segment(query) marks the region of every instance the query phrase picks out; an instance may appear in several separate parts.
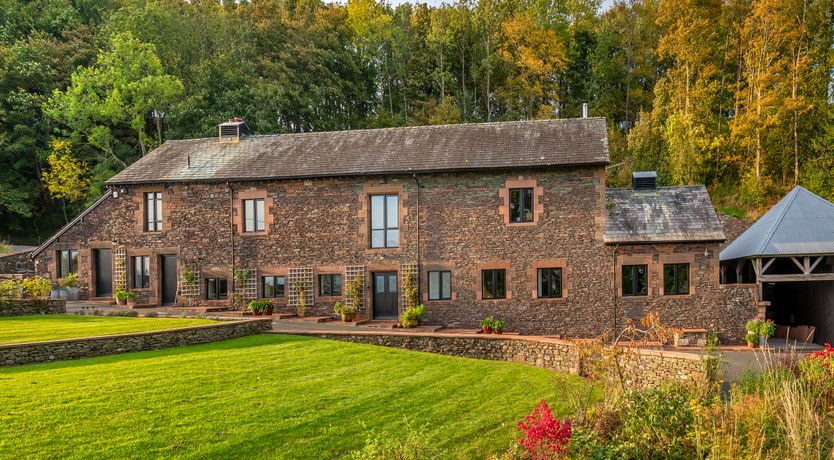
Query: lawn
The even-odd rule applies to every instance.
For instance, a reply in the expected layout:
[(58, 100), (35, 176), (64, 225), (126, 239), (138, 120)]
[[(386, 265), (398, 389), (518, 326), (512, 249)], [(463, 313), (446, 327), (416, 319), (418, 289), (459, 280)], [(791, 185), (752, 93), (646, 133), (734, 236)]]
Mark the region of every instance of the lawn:
[(38, 341), (97, 336), (125, 333), (150, 331), (208, 324), (215, 322), (210, 320), (190, 318), (150, 318), (105, 316), (65, 315), (36, 315), (0, 318), (0, 344), (21, 343)]
[(561, 415), (571, 413), (565, 393), (580, 380), (574, 377), (557, 378), (557, 373), (514, 363), (485, 361), (295, 336), (261, 335), (215, 343), (81, 360), (0, 369), (0, 457), (101, 458), (147, 458), (160, 457), (199, 458), (340, 458), (364, 445), (368, 435), (398, 437), (408, 424), (423, 429), (454, 458), (485, 458), (488, 453), (505, 450), (513, 442), (517, 422), (543, 398)]

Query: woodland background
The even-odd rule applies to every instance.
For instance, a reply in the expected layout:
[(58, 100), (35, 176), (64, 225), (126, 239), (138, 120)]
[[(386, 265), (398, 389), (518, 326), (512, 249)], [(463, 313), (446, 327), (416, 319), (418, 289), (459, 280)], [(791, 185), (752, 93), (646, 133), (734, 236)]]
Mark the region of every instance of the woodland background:
[(43, 240), (103, 193), (103, 181), (167, 139), (215, 136), (217, 123), (241, 115), (257, 134), (581, 116), (582, 101), (588, 101), (591, 115), (608, 119), (612, 163), (607, 172), (610, 186), (627, 185), (632, 170), (657, 170), (661, 184), (707, 184), (717, 205), (727, 213), (756, 215), (797, 183), (831, 199), (834, 193), (834, 0), (626, 0), (603, 9), (598, 0), (496, 0), (462, 1), (437, 7), (407, 4), (394, 8), (371, 0), (351, 0), (344, 4), (326, 4), (316, 0), (191, 1), (85, 0), (0, 0), (0, 241), (32, 244)]

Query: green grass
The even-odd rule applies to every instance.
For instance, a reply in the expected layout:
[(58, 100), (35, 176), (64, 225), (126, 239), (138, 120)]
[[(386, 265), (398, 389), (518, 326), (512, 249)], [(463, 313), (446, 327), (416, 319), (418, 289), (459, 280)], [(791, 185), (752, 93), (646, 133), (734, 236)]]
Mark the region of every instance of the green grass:
[(580, 380), (575, 377), (555, 378), (561, 374), (520, 364), (477, 360), (295, 336), (261, 335), (209, 344), (72, 361), (0, 369), (0, 457), (99, 458), (338, 458), (364, 446), (368, 434), (398, 437), (408, 424), (426, 429), (434, 442), (449, 450), (451, 458), (485, 458), (489, 452), (504, 451), (514, 440), (517, 422), (544, 398), (558, 414), (569, 414), (565, 393)]
[(38, 341), (97, 336), (124, 333), (150, 331), (208, 324), (215, 322), (210, 320), (190, 318), (153, 318), (101, 316), (67, 315), (36, 315), (0, 318), (0, 344), (21, 343)]

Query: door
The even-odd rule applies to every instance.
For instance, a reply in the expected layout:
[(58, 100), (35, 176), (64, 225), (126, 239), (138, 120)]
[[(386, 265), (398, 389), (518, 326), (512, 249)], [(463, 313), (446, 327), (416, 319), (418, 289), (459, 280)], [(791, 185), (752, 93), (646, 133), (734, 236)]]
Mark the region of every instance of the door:
[(373, 309), (374, 319), (398, 319), (398, 293), (397, 272), (379, 272), (373, 274)]
[(108, 249), (99, 249), (95, 251), (95, 297), (107, 297), (112, 296), (112, 250)]
[(175, 305), (177, 301), (177, 259), (175, 255), (163, 255), (161, 258), (162, 275), (161, 273), (162, 284), (161, 288), (162, 292), (162, 298), (161, 302), (163, 306)]

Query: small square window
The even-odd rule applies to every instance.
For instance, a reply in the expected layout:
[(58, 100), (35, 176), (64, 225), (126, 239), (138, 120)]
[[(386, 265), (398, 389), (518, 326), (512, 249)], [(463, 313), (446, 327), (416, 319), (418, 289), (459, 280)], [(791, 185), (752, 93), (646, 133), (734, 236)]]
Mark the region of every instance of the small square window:
[(149, 278), (150, 266), (149, 262), (151, 258), (148, 256), (138, 256), (132, 257), (133, 281), (133, 289), (150, 288)]
[(451, 271), (428, 271), (428, 296), (429, 300), (451, 300)]
[(342, 295), (342, 278), (340, 274), (323, 274), (319, 276), (319, 296), (338, 296)]
[(685, 295), (689, 294), (689, 263), (683, 263), (681, 264), (664, 264), (664, 295)]
[(482, 299), (506, 299), (506, 269), (490, 269), (482, 271)]
[(648, 265), (622, 265), (622, 296), (644, 296), (648, 295)]
[(509, 196), (510, 200), (509, 204), (510, 214), (510, 223), (521, 223), (532, 222), (534, 221), (533, 198), (533, 188), (515, 188), (513, 189), (509, 189)]
[(538, 298), (562, 298), (562, 268), (538, 268), (537, 285), (537, 294)]
[(266, 276), (262, 278), (263, 292), (263, 298), (275, 298), (284, 297), (285, 293), (285, 276)]
[(224, 300), (228, 298), (227, 280), (222, 278), (205, 278), (206, 288), (206, 300)]

